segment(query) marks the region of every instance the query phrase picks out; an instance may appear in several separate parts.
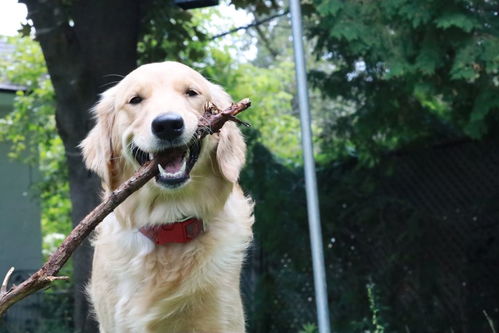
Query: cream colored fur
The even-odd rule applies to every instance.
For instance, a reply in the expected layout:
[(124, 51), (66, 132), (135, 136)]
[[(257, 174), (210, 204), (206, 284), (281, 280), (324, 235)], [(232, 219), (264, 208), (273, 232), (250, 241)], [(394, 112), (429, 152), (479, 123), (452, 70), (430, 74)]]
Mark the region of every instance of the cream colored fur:
[[(201, 154), (191, 173), (189, 182), (175, 190), (163, 188), (152, 180), (132, 195), (97, 227), (94, 241), (95, 251), (92, 275), (88, 290), (102, 333), (149, 332), (207, 332), (245, 332), (245, 325), (239, 287), (241, 267), (246, 250), (252, 238), (252, 203), (243, 193), (237, 183), (239, 172), (244, 163), (245, 147), (240, 131), (233, 123), (226, 123), (219, 134), (208, 136), (203, 140)], [(133, 141), (146, 151), (155, 148), (155, 141), (150, 129), (152, 119), (159, 114), (171, 111), (181, 114), (185, 122), (186, 141), (195, 130), (205, 103), (211, 101), (220, 108), (228, 106), (231, 98), (219, 87), (209, 82), (198, 73), (186, 66), (175, 62), (165, 62), (141, 66), (127, 76), (116, 86), (105, 92), (94, 110), (97, 123), (81, 145), (87, 166), (101, 176), (106, 193), (130, 177), (139, 166), (129, 151), (129, 144)], [(203, 219), (207, 231), (189, 243), (157, 246), (137, 230), (142, 226), (176, 221), (185, 216), (195, 216)], [(129, 105), (130, 98), (138, 94), (145, 99), (139, 105)], [(200, 95), (193, 98), (184, 94), (187, 88), (195, 89)]]

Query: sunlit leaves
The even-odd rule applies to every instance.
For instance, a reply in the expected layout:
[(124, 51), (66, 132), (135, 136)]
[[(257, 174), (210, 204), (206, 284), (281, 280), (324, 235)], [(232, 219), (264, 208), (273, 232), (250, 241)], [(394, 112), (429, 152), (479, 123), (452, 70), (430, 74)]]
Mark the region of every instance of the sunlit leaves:
[[(42, 231), (45, 236), (55, 233), (60, 234), (66, 234), (71, 230), (69, 190), (67, 179), (67, 170), (63, 144), (57, 133), (55, 119), (54, 91), (48, 75), (43, 56), (39, 44), (28, 37), (13, 37), (8, 39), (9, 44), (14, 45), (14, 52), (1, 61), (0, 67), (6, 68), (2, 79), (23, 87), (16, 95), (12, 111), (0, 120), (0, 140), (11, 145), (10, 157), (38, 166), (39, 172), (37, 181), (34, 186), (33, 190), (40, 195)], [(43, 243), (44, 250), (48, 250), (48, 244)]]
[(210, 53), (210, 58), (205, 62), (209, 65), (201, 68), (204, 75), (214, 82), (223, 86), (235, 100), (251, 97), (253, 107), (241, 115), (242, 119), (250, 123), (259, 133), (256, 140), (266, 146), (284, 163), (290, 165), (298, 165), (301, 161), (301, 155), (299, 129), (299, 120), (293, 113), (292, 103), (293, 79), (294, 72), (292, 62), (284, 61), (267, 68), (262, 68), (246, 63), (239, 63), (232, 59), (228, 51), (223, 52), (214, 48)]
[[(0, 139), (12, 142), (10, 157), (23, 159), (32, 162), (37, 159), (38, 144), (47, 144), (51, 139), (52, 135), (51, 131), (55, 130), (54, 109), (54, 92), (44, 64), (44, 59), (38, 44), (27, 38), (8, 38), (9, 43), (15, 45), (14, 53), (1, 60), (3, 68), (7, 69), (3, 74), (3, 80), (24, 88), (17, 92), (13, 111), (0, 121)], [(26, 154), (22, 155), (26, 150)]]

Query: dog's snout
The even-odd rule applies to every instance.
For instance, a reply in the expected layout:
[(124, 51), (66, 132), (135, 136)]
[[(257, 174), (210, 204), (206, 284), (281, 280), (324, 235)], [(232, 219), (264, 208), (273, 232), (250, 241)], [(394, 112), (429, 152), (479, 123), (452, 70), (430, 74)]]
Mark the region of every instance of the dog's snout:
[(183, 119), (180, 114), (169, 112), (158, 116), (153, 120), (151, 125), (153, 134), (160, 139), (167, 140), (172, 140), (178, 137), (183, 133), (184, 127), (184, 123)]

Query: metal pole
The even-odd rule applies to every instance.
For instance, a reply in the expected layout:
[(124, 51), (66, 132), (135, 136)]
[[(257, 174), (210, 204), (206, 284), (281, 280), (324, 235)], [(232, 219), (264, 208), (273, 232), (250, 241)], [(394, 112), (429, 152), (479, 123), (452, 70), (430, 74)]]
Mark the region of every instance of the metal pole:
[(322, 239), (317, 189), (317, 185), (313, 152), (310, 116), (308, 100), (308, 92), (304, 56), (301, 11), (299, 0), (290, 0), (290, 6), (295, 62), (301, 124), (303, 150), (308, 216), (313, 266), (315, 292), (319, 333), (329, 333), (330, 329), (329, 314), (327, 296), (327, 289), (324, 262)]

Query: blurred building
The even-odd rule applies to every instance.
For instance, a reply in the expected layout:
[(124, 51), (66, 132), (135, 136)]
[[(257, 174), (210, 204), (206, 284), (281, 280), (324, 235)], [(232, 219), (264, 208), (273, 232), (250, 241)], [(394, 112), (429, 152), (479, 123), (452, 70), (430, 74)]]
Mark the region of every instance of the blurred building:
[[(38, 199), (32, 189), (37, 172), (33, 167), (10, 159), (8, 155), (10, 148), (9, 144), (0, 141), (0, 281), (11, 266), (16, 268), (11, 278), (10, 283), (18, 284), (41, 266), (42, 261), (41, 242), (40, 209)], [(0, 322), (0, 332), (34, 332), (36, 328), (39, 309), (37, 302), (38, 297), (30, 297), (11, 308)], [(0, 119), (5, 117), (12, 109), (16, 93), (21, 87), (4, 82), (0, 79)], [(13, 49), (4, 41), (0, 40), (0, 58), (9, 52)]]

